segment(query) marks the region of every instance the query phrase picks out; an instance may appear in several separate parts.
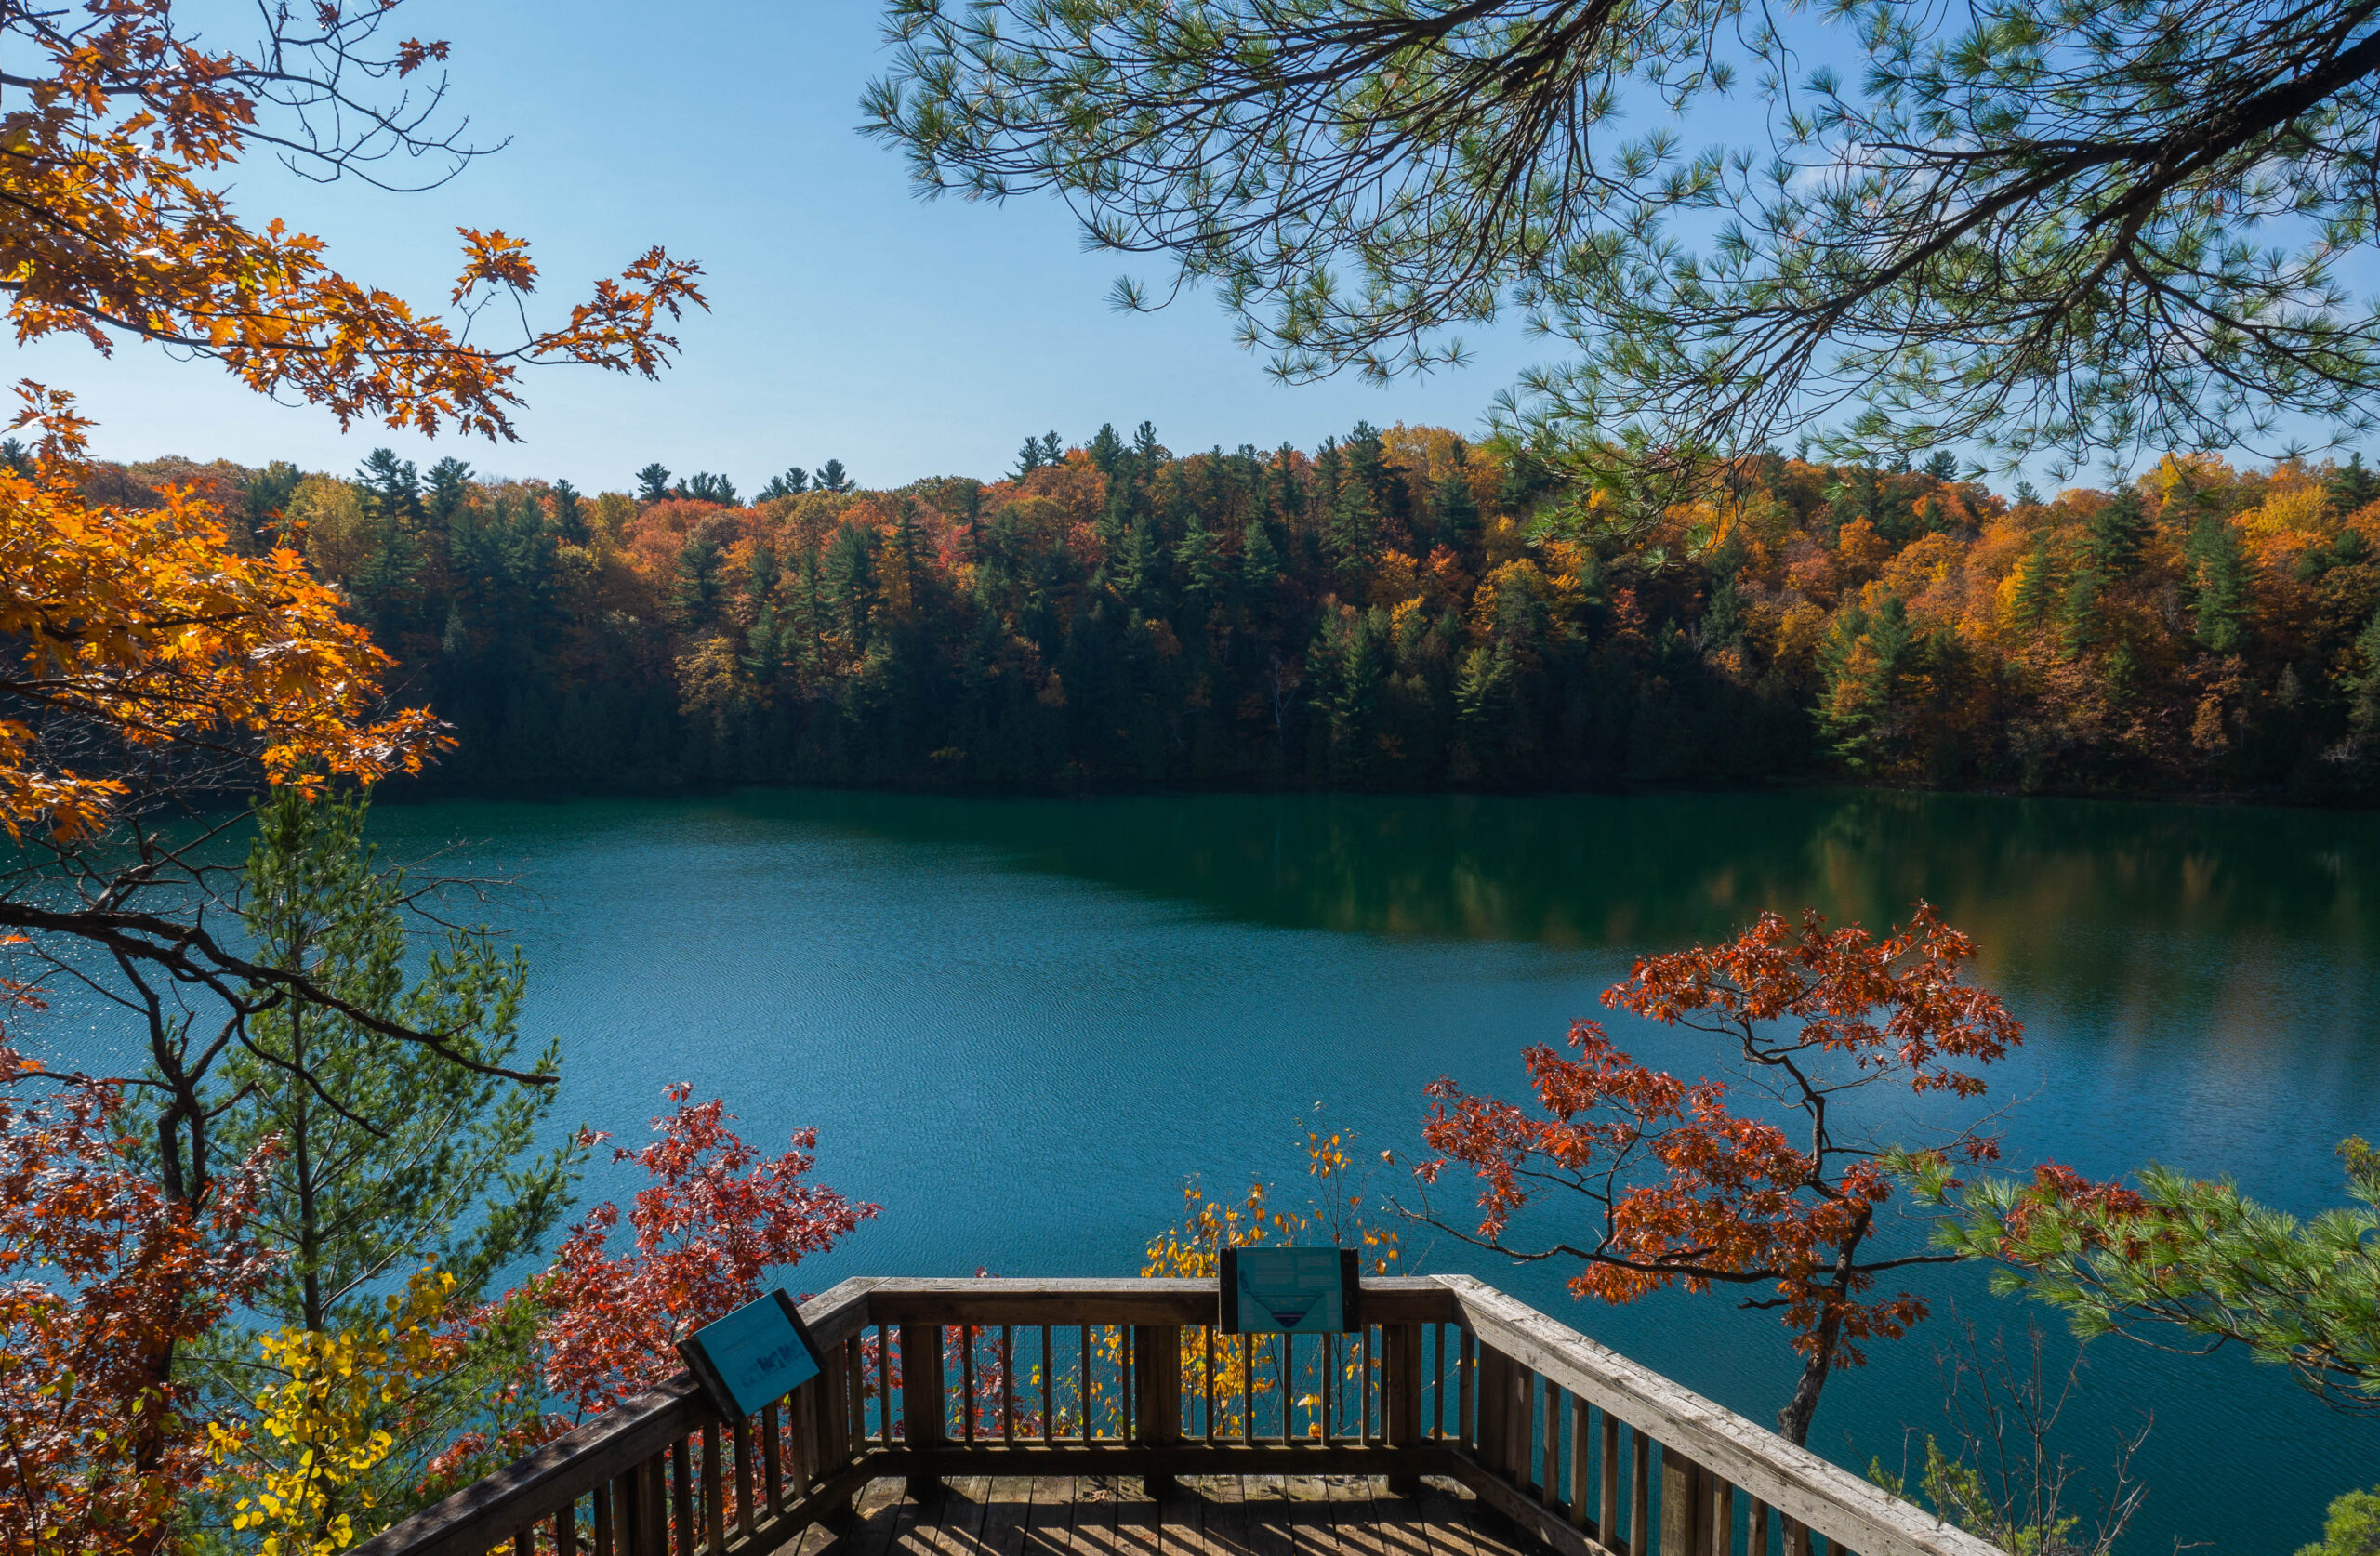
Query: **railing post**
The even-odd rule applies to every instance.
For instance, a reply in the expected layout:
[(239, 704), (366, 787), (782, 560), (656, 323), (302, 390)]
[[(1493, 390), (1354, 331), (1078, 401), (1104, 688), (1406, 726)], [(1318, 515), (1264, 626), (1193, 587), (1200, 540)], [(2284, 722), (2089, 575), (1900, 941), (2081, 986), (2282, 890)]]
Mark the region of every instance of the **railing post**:
[(1660, 1530), (1659, 1556), (1703, 1556), (1708, 1548), (1709, 1499), (1704, 1490), (1700, 1466), (1665, 1444), (1661, 1449)]
[[(941, 1329), (936, 1325), (903, 1325), (899, 1330), (900, 1364), (903, 1375), (902, 1399), (904, 1437), (911, 1452), (933, 1450), (945, 1442), (946, 1411)], [(930, 1474), (914, 1472), (909, 1477), (909, 1488), (914, 1495), (931, 1490), (939, 1478)]]
[[(1419, 1324), (1383, 1325), (1382, 1426), (1385, 1442), (1394, 1450), (1417, 1451), (1422, 1446), (1421, 1414), (1422, 1375), (1422, 1333)], [(1394, 1495), (1415, 1496), (1422, 1489), (1420, 1475), (1408, 1471), (1390, 1474), (1387, 1488)]]
[[(1136, 1326), (1131, 1335), (1134, 1415), (1131, 1436), (1137, 1444), (1149, 1447), (1170, 1446), (1181, 1441), (1181, 1329), (1177, 1326)], [(1162, 1497), (1176, 1489), (1170, 1473), (1153, 1472), (1144, 1476), (1145, 1491), (1152, 1498)]]

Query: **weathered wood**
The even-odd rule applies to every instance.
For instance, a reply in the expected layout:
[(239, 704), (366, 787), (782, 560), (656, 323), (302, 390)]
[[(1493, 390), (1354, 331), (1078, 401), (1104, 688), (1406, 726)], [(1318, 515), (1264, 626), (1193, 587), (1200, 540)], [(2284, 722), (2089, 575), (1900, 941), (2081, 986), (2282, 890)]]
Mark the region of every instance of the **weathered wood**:
[(724, 1476), (717, 1421), (704, 1422), (701, 1438), (703, 1518), (706, 1536), (706, 1549), (713, 1556), (720, 1556), (725, 1546), (724, 1521)]
[(1677, 1384), (1593, 1342), (1570, 1328), (1469, 1276), (1437, 1276), (1459, 1295), (1466, 1320), (1487, 1341), (1686, 1456), (1827, 1538), (1867, 1556), (1990, 1556), (1995, 1549)]
[(675, 1534), (674, 1548), (678, 1556), (693, 1556), (699, 1545), (692, 1498), (689, 1439), (681, 1438), (669, 1445), (672, 1518)]
[(1560, 1507), (1562, 1429), (1563, 1425), (1563, 1391), (1549, 1382), (1544, 1389), (1543, 1432), (1540, 1500), (1549, 1508)]
[[(1218, 1297), (1212, 1279), (1011, 1279), (1007, 1278), (879, 1278), (866, 1312), (869, 1323), (993, 1325), (1010, 1324), (1172, 1325), (1190, 1328), (1216, 1322)], [(1382, 1277), (1361, 1282), (1366, 1320), (1370, 1323), (1438, 1322), (1453, 1317), (1456, 1299), (1435, 1277)]]
[(735, 1472), (737, 1527), (740, 1535), (747, 1540), (753, 1533), (755, 1508), (755, 1457), (748, 1418), (738, 1418), (732, 1422), (733, 1451)]
[(1309, 1475), (1344, 1474), (1449, 1474), (1459, 1456), (1441, 1445), (1402, 1451), (1342, 1441), (1328, 1445), (1313, 1438), (1287, 1445), (1266, 1439), (1247, 1446), (1228, 1442), (1211, 1447), (1195, 1440), (1162, 1445), (1146, 1445), (1104, 1436), (1088, 1445), (1068, 1438), (1050, 1446), (1028, 1441), (1011, 1448), (989, 1443), (970, 1445), (951, 1440), (936, 1449), (919, 1450), (903, 1446), (872, 1454), (863, 1462), (876, 1475), (1046, 1474), (1063, 1473), (1121, 1476), (1263, 1473)]
[[(1459, 1474), (1492, 1510), (1567, 1556), (1732, 1556), (1735, 1487), (1749, 1506), (1748, 1556), (1769, 1556), (1768, 1510), (1779, 1514), (1784, 1556), (1812, 1556), (1814, 1530), (1831, 1552), (1881, 1556), (1996, 1556), (1990, 1548), (1474, 1280), (1453, 1277), (1365, 1283), (1366, 1299), (1381, 1333), (1347, 1342), (1353, 1378), (1324, 1356), (1322, 1442), (1296, 1442), (1294, 1352), (1280, 1355), (1281, 1439), (1259, 1438), (1252, 1407), (1258, 1345), (1243, 1338), (1240, 1441), (1225, 1440), (1218, 1398), (1185, 1441), (1179, 1328), (1199, 1326), (1212, 1388), (1211, 1282), (853, 1280), (802, 1306), (828, 1362), (818, 1379), (762, 1414), (757, 1445), (747, 1422), (723, 1432), (706, 1398), (681, 1375), (359, 1546), (353, 1556), (485, 1556), (552, 1520), (555, 1556), (690, 1556), (694, 1539), (724, 1556), (756, 1556), (791, 1545), (790, 1556), (893, 1556), (860, 1536), (802, 1541), (808, 1523), (850, 1510), (852, 1495), (875, 1477), (1290, 1475), (1395, 1476), (1401, 1495), (1418, 1475)], [(972, 1345), (965, 1346), (968, 1425), (949, 1443), (942, 1329), (1016, 1322), (1042, 1330), (1043, 1433), (1057, 1435), (1051, 1325), (1082, 1328), (1081, 1436), (1055, 1445), (1016, 1433), (1012, 1343), (1001, 1335), (1000, 1433), (985, 1432), (975, 1416)], [(899, 1334), (903, 1389), (873, 1432), (863, 1404), (859, 1336)], [(1116, 1437), (1091, 1437), (1090, 1327), (1123, 1332)], [(1654, 1442), (1696, 1483), (1683, 1498), (1688, 1527), (1656, 1541), (1649, 1457)], [(1636, 1450), (1628, 1539), (1620, 1538), (1621, 1425)], [(733, 1433), (736, 1458), (734, 1531), (727, 1530), (724, 1437)], [(693, 1437), (707, 1438), (699, 1511), (691, 1507)], [(1291, 1532), (1290, 1544), (1331, 1541), (1327, 1523)], [(575, 1501), (591, 1497), (592, 1540), (582, 1542)], [(1440, 1325), (1426, 1373), (1420, 1325)], [(1600, 1462), (1592, 1450), (1591, 1407), (1603, 1411)], [(1547, 1382), (1541, 1452), (1533, 1389)], [(895, 1353), (879, 1349), (877, 1383), (889, 1381)], [(1448, 1369), (1458, 1392), (1450, 1423), (1442, 1400)], [(1033, 1526), (1021, 1517), (1012, 1526), (1021, 1556)]]
[(1631, 1556), (1655, 1556), (1658, 1536), (1653, 1516), (1651, 1491), (1651, 1459), (1652, 1441), (1644, 1431), (1632, 1430), (1633, 1450), (1633, 1467), (1629, 1532)]
[(1569, 1489), (1568, 1514), (1573, 1527), (1584, 1531), (1595, 1526), (1593, 1510), (1593, 1493), (1591, 1485), (1591, 1426), (1588, 1403), (1581, 1397), (1573, 1394), (1570, 1398), (1569, 1425)]
[(1698, 1536), (1698, 1515), (1702, 1510), (1699, 1466), (1668, 1444), (1662, 1446), (1659, 1556), (1703, 1556)]
[[(1128, 1344), (1133, 1384), (1132, 1436), (1138, 1444), (1157, 1448), (1181, 1443), (1181, 1330), (1173, 1326), (1155, 1326), (1131, 1329)], [(1144, 1477), (1144, 1490), (1151, 1498), (1162, 1498), (1174, 1489), (1170, 1475), (1157, 1471)]]
[(1617, 1556), (1584, 1532), (1573, 1528), (1565, 1518), (1501, 1476), (1468, 1459), (1458, 1458), (1454, 1476), (1474, 1492), (1480, 1501), (1548, 1546), (1559, 1556)]
[(1625, 1549), (1620, 1535), (1620, 1507), (1619, 1493), (1621, 1447), (1620, 1420), (1606, 1411), (1601, 1418), (1601, 1434), (1597, 1526), (1603, 1542), (1616, 1549)]
[[(912, 1450), (932, 1449), (945, 1439), (945, 1404), (941, 1327), (935, 1325), (911, 1323), (899, 1327), (904, 1441)], [(922, 1494), (926, 1487), (920, 1483), (912, 1484), (912, 1493)]]

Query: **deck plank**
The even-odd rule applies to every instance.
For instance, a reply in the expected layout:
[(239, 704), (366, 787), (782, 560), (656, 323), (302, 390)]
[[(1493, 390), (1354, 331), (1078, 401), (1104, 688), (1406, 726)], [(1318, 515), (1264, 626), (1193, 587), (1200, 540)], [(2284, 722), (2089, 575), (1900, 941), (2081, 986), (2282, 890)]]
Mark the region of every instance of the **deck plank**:
[(1205, 1499), (1201, 1513), (1201, 1544), (1208, 1556), (1250, 1556), (1243, 1486), (1239, 1475), (1203, 1476), (1199, 1482)]
[(1022, 1476), (993, 1477), (987, 1484), (985, 1513), (975, 1542), (976, 1556), (1023, 1556), (1035, 1484), (1033, 1478)]
[(1026, 1556), (1067, 1556), (1071, 1549), (1070, 1531), (1075, 1482), (1072, 1476), (1041, 1476), (1032, 1480), (1031, 1505), (1027, 1511), (1024, 1547)]

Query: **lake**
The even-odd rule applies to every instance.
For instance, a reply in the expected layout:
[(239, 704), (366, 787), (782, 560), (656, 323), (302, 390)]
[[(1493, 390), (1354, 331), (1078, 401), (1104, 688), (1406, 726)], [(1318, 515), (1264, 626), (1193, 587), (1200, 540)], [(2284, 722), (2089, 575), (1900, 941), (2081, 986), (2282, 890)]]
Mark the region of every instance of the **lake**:
[[(2306, 1214), (2344, 1199), (2336, 1141), (2380, 1126), (2380, 816), (1965, 797), (1805, 793), (1564, 798), (1159, 797), (1057, 801), (798, 792), (650, 801), (383, 806), (376, 835), (401, 860), (462, 839), (438, 867), (516, 878), (496, 913), (535, 969), (527, 1035), (563, 1039), (563, 1112), (633, 1142), (671, 1079), (728, 1098), (755, 1144), (816, 1126), (820, 1179), (885, 1210), (791, 1284), (816, 1290), (849, 1273), (1133, 1274), (1148, 1236), (1178, 1218), (1186, 1176), (1227, 1193), (1259, 1174), (1298, 1197), (1309, 1122), (1354, 1132), (1358, 1154), (1415, 1154), (1424, 1084), (1439, 1075), (1516, 1095), (1524, 1045), (1555, 1043), (1637, 954), (1726, 935), (1765, 907), (1886, 925), (1922, 897), (1981, 943), (1978, 970), (2028, 1026), (2026, 1045), (1990, 1075), (2012, 1167), (2048, 1157), (2105, 1177), (2156, 1158)], [(2237, 1355), (2196, 1361), (2112, 1340), (2092, 1346), (2056, 1440), (2083, 1465), (2110, 1464), (2122, 1435), (2150, 1427), (2133, 1468), (2153, 1489), (2126, 1549), (2162, 1552), (2178, 1538), (2242, 1553), (2288, 1552), (2316, 1536), (2329, 1497), (2380, 1480), (2380, 1424), (2334, 1414)], [(1414, 1267), (1469, 1270), (1764, 1423), (1786, 1398), (1795, 1366), (1775, 1318), (1680, 1293), (1620, 1310), (1573, 1301), (1551, 1266), (1522, 1267), (1415, 1228), (1405, 1239)], [(1964, 1319), (2023, 1350), (2029, 1320), (2051, 1329), (2053, 1367), (2069, 1352), (2055, 1314), (1990, 1297), (1979, 1270), (1918, 1273), (1937, 1318), (1829, 1385), (1811, 1446), (1854, 1468), (1923, 1458), (1923, 1432), (1945, 1427), (1939, 1352)], [(1620, 1019), (1608, 1024), (1638, 1057), (1693, 1075), (1718, 1071), (1707, 1047)], [(1924, 1121), (1880, 1104), (1882, 1135)], [(597, 1196), (629, 1186), (609, 1167), (589, 1179)], [(1401, 1168), (1376, 1182), (1410, 1197)]]

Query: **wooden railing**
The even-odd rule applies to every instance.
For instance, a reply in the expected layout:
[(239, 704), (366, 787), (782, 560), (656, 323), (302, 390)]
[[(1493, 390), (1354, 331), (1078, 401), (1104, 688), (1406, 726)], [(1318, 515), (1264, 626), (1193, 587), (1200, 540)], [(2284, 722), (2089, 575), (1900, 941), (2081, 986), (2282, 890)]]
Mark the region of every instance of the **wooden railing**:
[(813, 1523), (849, 1515), (853, 1493), (877, 1477), (1091, 1473), (1142, 1475), (1367, 1473), (1408, 1490), (1424, 1475), (1452, 1476), (1562, 1556), (1991, 1556), (1996, 1549), (1468, 1276), (1365, 1281), (1363, 1333), (1297, 1340), (1217, 1335), (1213, 1284), (1183, 1280), (851, 1280), (802, 1305), (803, 1317), (829, 1363), (825, 1374), (746, 1420), (722, 1421), (685, 1374), (357, 1547), (367, 1556), (761, 1556)]

